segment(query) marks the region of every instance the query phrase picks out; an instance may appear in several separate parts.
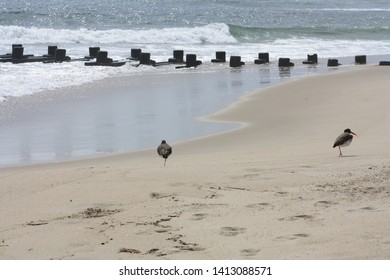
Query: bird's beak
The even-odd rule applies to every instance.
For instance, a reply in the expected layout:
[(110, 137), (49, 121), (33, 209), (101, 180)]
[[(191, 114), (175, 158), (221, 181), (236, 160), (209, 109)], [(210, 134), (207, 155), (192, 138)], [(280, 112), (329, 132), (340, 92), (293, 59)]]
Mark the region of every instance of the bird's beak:
[(359, 136), (357, 134), (351, 131), (351, 135), (352, 134), (356, 136)]

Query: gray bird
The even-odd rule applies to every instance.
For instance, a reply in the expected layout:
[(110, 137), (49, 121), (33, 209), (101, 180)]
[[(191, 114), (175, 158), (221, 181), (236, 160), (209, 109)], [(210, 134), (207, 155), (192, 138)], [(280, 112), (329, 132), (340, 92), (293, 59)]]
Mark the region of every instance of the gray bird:
[(157, 151), (158, 155), (159, 155), (165, 159), (164, 163), (164, 167), (165, 166), (167, 158), (172, 154), (172, 147), (168, 144), (167, 144), (165, 140), (162, 140), (161, 144), (158, 146)]
[(343, 133), (338, 136), (334, 143), (333, 148), (338, 147), (340, 152), (339, 156), (343, 156), (341, 151), (341, 147), (344, 147), (350, 145), (352, 141), (353, 137), (353, 135), (357, 135), (348, 128), (346, 129), (345, 129)]

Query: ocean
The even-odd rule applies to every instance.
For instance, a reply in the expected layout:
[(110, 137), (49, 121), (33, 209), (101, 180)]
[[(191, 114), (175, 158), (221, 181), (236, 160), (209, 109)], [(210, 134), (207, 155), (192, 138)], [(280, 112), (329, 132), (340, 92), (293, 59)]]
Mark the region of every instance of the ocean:
[[(204, 63), (194, 70), (179, 70), (171, 65), (159, 67), (137, 66), (130, 62), (121, 67), (85, 67), (82, 61), (58, 63), (28, 63), (24, 64), (0, 63), (0, 102), (7, 103), (11, 98), (35, 95), (44, 91), (61, 89), (71, 86), (81, 86), (107, 78), (132, 77), (136, 79), (141, 75), (176, 75), (183, 72), (197, 78), (198, 93), (192, 88), (188, 89), (189, 96), (196, 94), (201, 102), (189, 116), (193, 118), (210, 113), (234, 101), (241, 95), (261, 87), (278, 82), (286, 77), (310, 74), (317, 71), (300, 67), (283, 76), (276, 68), (266, 69), (252, 65), (259, 52), (269, 52), (271, 63), (282, 57), (288, 57), (294, 60), (304, 60), (308, 54), (317, 53), (320, 58), (345, 58), (357, 55), (384, 56), (390, 53), (390, 1), (384, 0), (259, 0), (206, 0), (120, 0), (116, 1), (86, 0), (63, 1), (59, 0), (38, 1), (2, 0), (0, 4), (0, 55), (10, 53), (12, 44), (23, 44), (25, 54), (46, 55), (48, 46), (53, 45), (66, 49), (67, 55), (74, 59), (87, 56), (89, 47), (97, 47), (108, 52), (108, 56), (116, 60), (123, 61), (130, 56), (131, 49), (135, 48), (151, 54), (151, 59), (161, 63), (172, 57), (173, 49), (195, 54)], [(0, 148), (1, 164), (18, 164), (73, 159), (72, 154), (87, 156), (102, 153), (120, 152), (149, 147), (161, 136), (156, 134), (157, 121), (142, 123), (142, 144), (124, 144), (130, 136), (118, 136), (114, 143), (109, 141), (97, 149), (95, 144), (87, 146), (97, 132), (76, 139), (90, 138), (86, 143), (72, 139), (65, 151), (57, 152), (59, 138), (49, 134), (52, 129), (40, 126), (36, 128), (47, 132), (40, 138), (34, 134), (30, 142), (40, 143), (24, 149), (14, 143), (22, 135), (9, 128), (9, 122), (0, 111)], [(241, 56), (247, 68), (238, 73), (229, 69), (228, 65), (218, 65), (210, 63), (217, 51), (226, 51), (227, 59), (231, 55)], [(204, 130), (194, 128), (191, 133), (177, 135), (173, 132), (167, 137), (175, 141), (215, 132), (219, 129)], [(202, 84), (211, 72), (218, 78), (220, 83), (207, 83), (207, 88)], [(194, 109), (188, 100), (179, 106), (179, 111)], [(186, 86), (182, 82), (180, 87), (170, 89), (175, 95)], [(159, 119), (164, 112), (151, 111), (155, 119)], [(139, 92), (154, 92), (154, 88), (142, 89), (135, 87)], [(209, 103), (214, 92), (221, 98)], [(145, 101), (145, 110), (150, 110), (150, 102)], [(35, 127), (23, 120), (23, 127)], [(171, 116), (172, 119), (182, 118), (180, 114)], [(41, 139), (55, 139), (47, 143)], [(210, 92), (202, 98), (204, 92)], [(59, 153), (64, 156), (52, 156)], [(135, 128), (130, 125), (126, 129)], [(107, 130), (111, 136), (113, 131)]]
[[(252, 61), (259, 52), (269, 52), (272, 60), (280, 57), (303, 58), (310, 53), (317, 53), (322, 57), (340, 57), (363, 54), (369, 55), (390, 54), (390, 2), (383, 0), (324, 0), (246, 0), (242, 1), (226, 0), (203, 1), (199, 0), (125, 0), (117, 1), (95, 0), (77, 0), (69, 1), (53, 0), (41, 1), (1, 0), (0, 5), (0, 54), (10, 53), (12, 44), (24, 44), (25, 53), (40, 55), (47, 53), (47, 45), (54, 45), (67, 50), (67, 55), (76, 58), (88, 55), (88, 48), (98, 46), (108, 52), (110, 57), (117, 59), (129, 57), (131, 48), (140, 48), (145, 52), (150, 52), (153, 60), (165, 61), (172, 56), (172, 51), (177, 49), (196, 54), (201, 61), (208, 61), (215, 56), (215, 51), (222, 50), (231, 55), (240, 55), (244, 61)], [(32, 65), (27, 66), (0, 64), (0, 98), (30, 94), (38, 91), (82, 83), (112, 75), (127, 74), (139, 70), (127, 67), (119, 69), (85, 69), (82, 62), (64, 66), (54, 65)], [(16, 77), (24, 77), (22, 86)], [(41, 75), (46, 77), (45, 81), (40, 80)]]

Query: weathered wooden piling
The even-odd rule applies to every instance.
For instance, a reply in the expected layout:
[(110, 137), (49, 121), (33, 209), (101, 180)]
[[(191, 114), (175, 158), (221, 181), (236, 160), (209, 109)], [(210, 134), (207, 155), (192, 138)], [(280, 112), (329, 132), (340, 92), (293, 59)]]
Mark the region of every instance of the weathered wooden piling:
[(13, 45), (11, 57), (1, 61), (4, 62), (11, 62), (15, 64), (25, 63), (38, 62), (43, 62), (49, 60), (49, 56), (43, 56), (25, 55), (24, 52), (24, 47), (18, 44), (19, 45)]
[(338, 61), (338, 59), (328, 59), (327, 66), (330, 67), (336, 67), (340, 65), (341, 65)]
[(196, 67), (197, 65), (196, 61), (197, 59), (196, 55), (194, 54), (187, 54), (186, 57), (186, 67)]
[[(21, 44), (12, 44), (12, 49), (11, 53), (7, 54), (11, 57), (13, 57), (14, 49), (15, 48), (23, 48), (23, 49), (22, 53), (24, 50), (23, 45)], [(16, 50), (16, 52), (20, 52), (22, 50), (18, 49), (20, 50)]]
[(51, 57), (55, 57), (57, 48), (59, 47), (55, 46), (48, 46), (48, 49), (47, 56)]
[(196, 54), (187, 54), (186, 57), (186, 67), (196, 67), (200, 65), (201, 63), (202, 65), (202, 61), (197, 60), (197, 58)]
[(140, 64), (146, 64), (146, 65), (150, 64), (150, 60), (151, 54), (149, 53), (145, 53), (141, 52), (139, 56)]
[(151, 55), (150, 53), (145, 53), (141, 52), (139, 56), (139, 64), (146, 65), (150, 65), (154, 66), (156, 63), (155, 61), (150, 59)]
[(302, 62), (304, 63), (302, 64), (317, 64), (318, 62), (318, 55), (316, 54), (311, 54), (313, 55), (308, 54), (307, 56), (307, 60)]
[(25, 55), (24, 52), (24, 48), (22, 45), (18, 44), (17, 45), (13, 45), (12, 52), (11, 56), (7, 59), (1, 61), (6, 62), (11, 62), (15, 64), (31, 62), (40, 62), (46, 60), (47, 58), (42, 56), (38, 57), (34, 57), (34, 55)]
[(55, 52), (55, 62), (60, 62), (69, 61), (70, 59), (70, 57), (68, 56), (66, 56), (66, 50), (64, 49), (56, 49)]
[(355, 64), (358, 64), (363, 65), (367, 63), (367, 60), (366, 55), (356, 55), (355, 58)]
[[(0, 55), (0, 60), (1, 58), (0, 62), (6, 62), (5, 58), (6, 59), (12, 59), (12, 52), (10, 53), (8, 53)], [(13, 49), (15, 47), (22, 47), (22, 45), (20, 44), (13, 44), (11, 49)]]
[(225, 63), (226, 61), (226, 52), (224, 51), (217, 51), (216, 54), (216, 58), (211, 60), (212, 63)]
[(229, 65), (231, 67), (240, 67), (244, 65), (245, 65), (245, 63), (241, 61), (241, 56), (230, 56), (230, 60)]
[(140, 55), (142, 52), (142, 50), (140, 49), (131, 49), (131, 55), (130, 60), (138, 60), (136, 61), (140, 60)]
[(106, 51), (99, 51), (97, 52), (96, 61), (92, 62), (85, 62), (84, 66), (109, 66), (116, 67), (124, 65), (127, 62), (125, 61), (113, 61), (113, 59), (109, 58), (108, 57), (108, 52)]
[(90, 47), (89, 50), (89, 57), (91, 58), (95, 58), (97, 57), (97, 53), (100, 51), (100, 47)]
[(106, 64), (108, 61), (109, 63), (108, 58), (108, 52), (106, 51), (98, 51), (97, 54), (96, 59), (96, 63), (99, 64)]
[(184, 63), (184, 51), (182, 50), (174, 50), (173, 53), (173, 58), (169, 58), (168, 61), (170, 63), (176, 63), (181, 64), (179, 63)]
[(13, 45), (12, 52), (12, 57), (13, 61), (15, 59), (21, 59), (25, 57), (24, 54), (24, 48), (20, 45), (15, 45), (14, 47)]
[(258, 59), (255, 59), (254, 63), (257, 64), (262, 64), (269, 63), (269, 53), (258, 53)]
[(278, 65), (278, 67), (293, 67), (294, 65), (294, 63), (290, 62), (290, 58), (279, 58)]

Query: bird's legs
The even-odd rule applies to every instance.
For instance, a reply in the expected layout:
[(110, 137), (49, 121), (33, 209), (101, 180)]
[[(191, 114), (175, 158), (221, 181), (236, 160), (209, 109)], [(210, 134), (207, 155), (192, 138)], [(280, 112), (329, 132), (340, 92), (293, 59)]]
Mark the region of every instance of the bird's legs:
[(340, 152), (339, 157), (342, 157), (343, 156), (341, 150), (340, 146), (339, 145), (339, 150)]
[(165, 157), (164, 166), (166, 165), (166, 161), (167, 159)]

